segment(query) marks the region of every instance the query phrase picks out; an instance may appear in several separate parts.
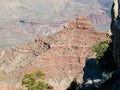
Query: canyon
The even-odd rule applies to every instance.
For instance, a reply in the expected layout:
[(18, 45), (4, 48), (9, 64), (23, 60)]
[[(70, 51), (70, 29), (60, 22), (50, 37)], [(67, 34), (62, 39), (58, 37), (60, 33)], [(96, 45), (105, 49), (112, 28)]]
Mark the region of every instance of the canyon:
[[(90, 58), (95, 58), (95, 53), (92, 52), (91, 47), (95, 44), (101, 41), (107, 40), (106, 33), (105, 33), (95, 30), (90, 21), (88, 21), (86, 17), (81, 16), (77, 18), (73, 20), (72, 20), (64, 25), (62, 30), (56, 34), (42, 37), (38, 37), (32, 42), (27, 43), (18, 45), (19, 46), (14, 47), (9, 50), (5, 49), (0, 49), (0, 86), (4, 88), (2, 89), (9, 87), (9, 85), (14, 88), (16, 87), (20, 87), (21, 85), (21, 80), (24, 74), (34, 71), (38, 70), (42, 70), (45, 73), (46, 77), (46, 81), (54, 87), (54, 90), (65, 90), (69, 85), (71, 81), (75, 78), (77, 78), (79, 82), (83, 82), (83, 68), (85, 65), (86, 60)], [(7, 90), (9, 89), (4, 89)]]
[(70, 21), (79, 16), (86, 16), (92, 23), (96, 29), (104, 32), (109, 30), (110, 18), (110, 11), (113, 0), (106, 1), (102, 0), (91, 0), (93, 1), (87, 0), (63, 0), (59, 1), (55, 0), (39, 0), (41, 1), (33, 0), (25, 0), (27, 1), (21, 0), (1, 0), (0, 3), (1, 8), (0, 9), (1, 13), (0, 14), (0, 43), (0, 47), (4, 48), (10, 48), (23, 43), (34, 41), (34, 39), (40, 36), (46, 36), (54, 34), (62, 30), (62, 26), (66, 23)]
[[(81, 87), (82, 83), (88, 85), (91, 80), (85, 81), (85, 78), (90, 75), (100, 78), (98, 74), (101, 74), (99, 70), (99, 66), (95, 60), (96, 55), (91, 48), (96, 44), (102, 41), (108, 40), (112, 39), (113, 47), (113, 53), (116, 64), (117, 67), (120, 67), (119, 55), (120, 51), (119, 39), (119, 20), (117, 17), (119, 13), (115, 11), (117, 11), (117, 6), (113, 9), (112, 4), (113, 0), (71, 0), (40, 0), (41, 1), (35, 0), (1, 0), (0, 3), (1, 8), (0, 9), (0, 68), (0, 90), (20, 90), (24, 87), (21, 84), (21, 80), (26, 73), (33, 72), (39, 70), (44, 72), (46, 77), (45, 81), (54, 87), (54, 90), (65, 90), (75, 78), (79, 83), (79, 87)], [(107, 90), (109, 86), (109, 88), (114, 90), (114, 83), (109, 82), (114, 82), (119, 84), (119, 74), (120, 70), (117, 68), (116, 70), (110, 73), (111, 77), (103, 83), (101, 84), (100, 88)], [(98, 79), (97, 78), (91, 82), (96, 83), (102, 82)], [(110, 27), (111, 17), (111, 6), (112, 8), (112, 18), (111, 29)], [(112, 31), (112, 32), (106, 33), (110, 28)], [(106, 64), (109, 66), (108, 62), (102, 62)], [(114, 2), (114, 5), (117, 5), (118, 2)], [(120, 86), (116, 84), (116, 88)], [(26, 88), (22, 89), (26, 90)], [(92, 90), (91, 88), (88, 89)], [(112, 58), (112, 53), (111, 56)], [(110, 33), (110, 37), (109, 34)]]

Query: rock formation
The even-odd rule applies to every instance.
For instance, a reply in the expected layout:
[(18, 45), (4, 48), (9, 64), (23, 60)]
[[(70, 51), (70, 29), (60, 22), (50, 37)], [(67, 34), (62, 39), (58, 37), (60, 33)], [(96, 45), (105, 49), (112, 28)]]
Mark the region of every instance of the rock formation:
[(118, 67), (120, 67), (120, 19), (119, 6), (119, 2), (118, 1), (120, 0), (115, 0), (112, 7), (111, 12), (112, 19), (111, 26), (111, 30), (113, 34), (112, 38), (113, 44), (113, 50), (115, 62), (117, 63)]
[[(111, 25), (112, 37), (111, 35), (112, 40), (113, 54), (114, 58), (113, 58), (116, 64), (117, 64), (116, 68), (112, 72), (111, 76), (106, 80), (102, 82), (102, 79), (100, 79), (100, 82), (94, 82), (94, 80), (90, 81), (84, 82), (79, 89), (80, 90), (120, 90), (120, 9), (119, 11), (120, 0), (114, 0), (113, 5), (111, 10), (111, 14), (112, 18)], [(111, 60), (108, 60), (108, 64), (109, 62)], [(109, 56), (110, 55), (106, 56), (109, 57)], [(111, 68), (110, 65), (109, 68)]]
[[(91, 24), (86, 18), (81, 16), (76, 19), (69, 22), (65, 24), (63, 30), (62, 30), (54, 35), (48, 36), (49, 37), (44, 37), (36, 38), (34, 42), (29, 43), (20, 45), (13, 48), (9, 51), (1, 50), (1, 62), (0, 60), (1, 65), (0, 68), (5, 72), (1, 72), (2, 76), (0, 78), (2, 78), (0, 82), (1, 83), (5, 83), (20, 84), (20, 80), (25, 73), (41, 69), (46, 75), (46, 81), (56, 88), (56, 90), (65, 90), (65, 89), (74, 78), (76, 78), (81, 82), (82, 82), (83, 70), (82, 70), (85, 64), (87, 58), (93, 58), (95, 54), (91, 51), (91, 47), (96, 43), (107, 39), (105, 33), (100, 32), (95, 30)], [(6, 56), (9, 55), (11, 56)], [(9, 63), (7, 62), (10, 61)]]

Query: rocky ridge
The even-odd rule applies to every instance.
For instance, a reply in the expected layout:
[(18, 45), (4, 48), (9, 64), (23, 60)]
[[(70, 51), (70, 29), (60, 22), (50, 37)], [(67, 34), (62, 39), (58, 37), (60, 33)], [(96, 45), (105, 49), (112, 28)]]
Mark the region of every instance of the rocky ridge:
[[(95, 30), (92, 25), (86, 18), (81, 16), (76, 19), (71, 21), (64, 25), (63, 29), (59, 32), (54, 35), (48, 36), (49, 37), (36, 38), (34, 42), (29, 43), (20, 45), (8, 51), (4, 52), (4, 49), (0, 51), (1, 53), (1, 61), (1, 65), (0, 67), (2, 71), (1, 74), (0, 83), (3, 84), (3, 83), (14, 84), (20, 85), (20, 80), (25, 73), (41, 69), (46, 75), (46, 81), (55, 87), (54, 89), (59, 90), (64, 90), (75, 77), (81, 82), (82, 82), (83, 70), (82, 70), (85, 64), (86, 59), (89, 58), (93, 58), (94, 54), (91, 50), (91, 48), (95, 43), (106, 40), (106, 34)], [(11, 54), (6, 54), (9, 53)]]
[[(111, 36), (112, 42), (109, 46), (107, 51), (105, 53), (102, 59), (101, 59), (104, 64), (105, 62), (107, 66), (107, 64), (112, 64), (110, 65), (109, 66), (109, 70), (114, 64), (115, 66), (113, 67), (115, 68), (110, 71), (112, 72), (109, 72), (110, 74), (107, 74), (107, 77), (109, 77), (108, 79), (103, 81), (102, 79), (98, 79), (100, 80), (96, 82), (93, 81), (96, 79), (93, 79), (89, 81), (86, 82), (85, 80), (81, 86), (78, 85), (78, 87), (79, 89), (77, 90), (120, 90), (120, 19), (119, 4), (119, 0), (114, 0), (111, 11), (111, 30), (112, 34)], [(103, 71), (101, 72), (106, 73), (106, 71)], [(112, 51), (110, 52), (109, 50), (111, 49)], [(108, 66), (103, 67), (105, 68)], [(104, 61), (108, 60), (107, 61), (107, 62)], [(112, 63), (111, 61), (112, 58)], [(109, 76), (110, 75), (110, 78)]]

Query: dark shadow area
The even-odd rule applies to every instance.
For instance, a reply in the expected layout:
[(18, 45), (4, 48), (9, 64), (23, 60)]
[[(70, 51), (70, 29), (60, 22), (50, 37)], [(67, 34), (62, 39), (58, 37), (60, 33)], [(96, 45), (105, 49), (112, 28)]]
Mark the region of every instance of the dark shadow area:
[(99, 90), (120, 90), (120, 69), (117, 69), (113, 74), (111, 78), (107, 80), (102, 84), (100, 85)]
[(93, 58), (87, 60), (84, 68), (83, 69), (84, 73), (83, 78), (83, 83), (78, 85), (79, 84), (71, 83), (72, 84), (74, 85), (70, 85), (73, 87), (68, 87), (70, 88), (65, 90), (120, 90), (119, 88), (120, 86), (120, 69), (118, 69), (116, 63), (114, 61), (113, 54), (112, 50), (113, 52), (113, 43), (110, 43), (108, 48), (106, 52), (105, 52), (103, 57), (98, 61), (94, 59), (91, 59)]
[[(92, 81), (95, 82), (93, 81), (97, 82), (95, 81), (100, 82), (101, 82), (102, 78), (103, 78), (102, 75), (103, 72), (99, 65), (98, 65), (96, 60), (92, 58), (87, 60), (84, 68), (83, 69), (84, 74), (83, 77), (83, 83), (81, 85), (78, 83), (77, 83), (76, 79), (73, 80), (70, 85), (66, 90), (92, 90), (96, 90), (96, 86), (95, 88), (93, 84), (92, 86)], [(87, 89), (86, 87), (87, 85)], [(89, 86), (89, 89), (88, 88)]]
[(117, 69), (117, 65), (114, 60), (113, 53), (113, 44), (112, 41), (109, 45), (108, 49), (107, 50), (104, 54), (104, 56), (100, 59), (99, 64), (101, 68), (104, 72), (112, 72), (116, 70)]
[[(96, 60), (92, 59), (87, 60), (86, 65), (83, 70), (84, 70), (84, 74), (83, 79), (84, 77), (84, 82), (82, 83), (80, 88), (77, 90), (119, 90), (120, 84), (119, 80), (120, 78), (120, 70), (117, 69), (117, 66), (115, 62), (114, 63), (113, 52), (113, 44), (112, 41), (109, 45), (109, 46), (107, 50), (104, 54), (104, 55), (98, 62), (97, 64)], [(104, 73), (105, 75), (105, 76), (103, 75)]]
[(75, 89), (79, 86), (78, 85), (76, 78), (73, 78), (75, 79), (71, 82), (70, 86), (65, 90), (77, 90)]
[(84, 73), (83, 78), (84, 81), (98, 79), (102, 79), (102, 71), (99, 65), (98, 65), (96, 60), (94, 59), (88, 59), (86, 62), (85, 67), (83, 69)]

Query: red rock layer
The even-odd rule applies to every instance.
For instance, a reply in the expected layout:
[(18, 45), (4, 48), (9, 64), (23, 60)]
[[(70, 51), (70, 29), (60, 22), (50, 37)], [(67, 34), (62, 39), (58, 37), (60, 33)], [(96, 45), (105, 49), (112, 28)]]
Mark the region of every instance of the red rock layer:
[[(16, 82), (14, 81), (19, 80), (25, 73), (36, 70), (40, 70), (39, 69), (46, 73), (46, 81), (48, 82), (56, 88), (60, 90), (64, 90), (74, 78), (79, 78), (79, 81), (83, 81), (82, 80), (83, 73), (82, 70), (85, 64), (86, 59), (88, 58), (92, 58), (93, 56), (93, 52), (91, 51), (91, 47), (96, 43), (104, 40), (107, 39), (105, 34), (101, 32), (96, 31), (88, 20), (84, 17), (80, 17), (76, 19), (67, 23), (64, 27), (60, 32), (55, 34), (56, 35), (40, 38), (35, 39), (35, 42), (30, 43), (21, 45), (13, 49), (14, 53), (21, 53), (25, 52), (26, 56), (29, 53), (35, 55), (34, 59), (27, 65), (20, 69), (14, 70), (8, 74), (6, 76), (6, 81), (10, 82), (11, 81)], [(64, 87), (64, 89), (60, 89), (60, 87)], [(36, 56), (35, 52), (38, 52)]]

